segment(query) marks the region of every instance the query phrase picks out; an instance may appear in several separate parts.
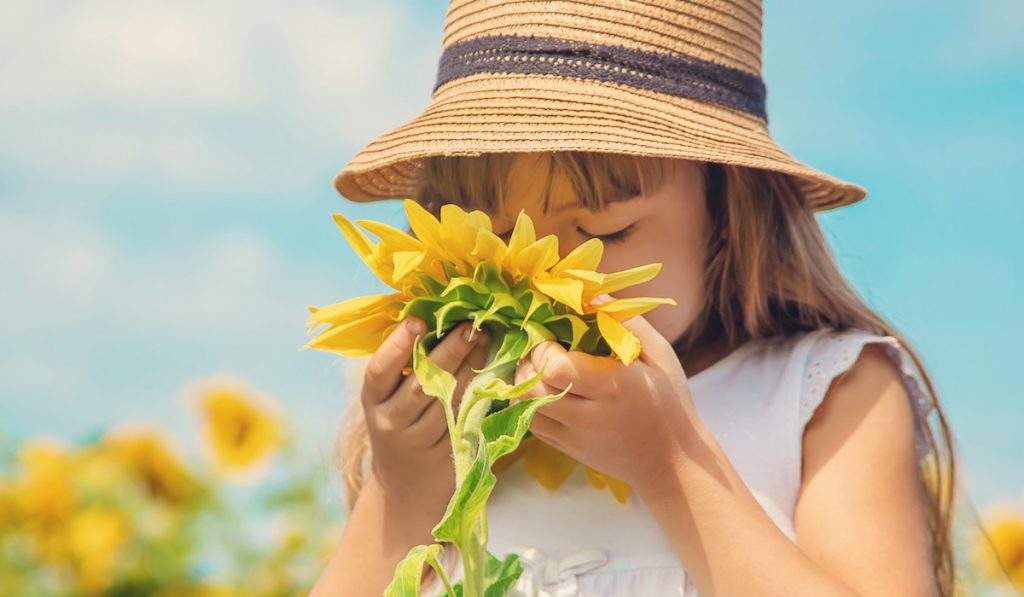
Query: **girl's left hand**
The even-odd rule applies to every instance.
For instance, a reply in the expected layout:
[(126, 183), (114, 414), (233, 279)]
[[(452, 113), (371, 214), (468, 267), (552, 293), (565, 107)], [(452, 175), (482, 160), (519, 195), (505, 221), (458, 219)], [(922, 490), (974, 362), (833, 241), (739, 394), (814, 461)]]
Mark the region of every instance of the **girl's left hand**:
[(516, 384), (529, 379), (547, 362), (542, 379), (524, 398), (559, 393), (571, 383), (572, 387), (562, 398), (539, 408), (532, 417), (530, 429), (539, 439), (592, 468), (630, 484), (640, 496), (658, 490), (658, 484), (671, 478), (675, 466), (685, 455), (686, 447), (702, 423), (694, 405), (685, 373), (670, 343), (640, 315), (622, 323), (640, 339), (642, 352), (628, 367), (612, 357), (599, 357), (575, 351), (570, 352), (554, 341), (543, 342), (521, 361), (516, 372)]

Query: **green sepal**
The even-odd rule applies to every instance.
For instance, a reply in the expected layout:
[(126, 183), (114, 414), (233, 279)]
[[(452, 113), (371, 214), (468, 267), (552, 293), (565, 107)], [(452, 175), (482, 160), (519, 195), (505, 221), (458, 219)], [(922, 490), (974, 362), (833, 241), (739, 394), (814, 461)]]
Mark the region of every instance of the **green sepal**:
[(478, 373), (482, 373), (494, 370), (504, 365), (515, 363), (526, 353), (527, 345), (529, 340), (527, 332), (509, 328), (503, 336), (500, 347), (488, 365), (480, 370), (473, 370)]
[(461, 321), (468, 319), (468, 314), (478, 308), (469, 302), (459, 301), (452, 301), (441, 306), (436, 312), (436, 328), (435, 332), (438, 337), (442, 337), (447, 330), (455, 326)]
[(590, 328), (586, 322), (577, 315), (569, 314), (551, 316), (543, 321), (543, 325), (553, 332), (560, 341), (570, 344), (568, 350), (573, 350), (577, 348), (586, 333)]
[(519, 314), (520, 303), (507, 294), (495, 294), (490, 297), (489, 305), (483, 313), (476, 316), (474, 324), (474, 329), (479, 329), (482, 324), (495, 319), (500, 319), (495, 317), (500, 311), (505, 311), (502, 324), (507, 327), (510, 318)]

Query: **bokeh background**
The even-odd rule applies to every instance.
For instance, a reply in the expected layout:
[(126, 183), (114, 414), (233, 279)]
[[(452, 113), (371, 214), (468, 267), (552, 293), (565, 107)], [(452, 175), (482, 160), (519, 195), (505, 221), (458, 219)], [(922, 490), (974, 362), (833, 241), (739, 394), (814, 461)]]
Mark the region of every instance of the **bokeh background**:
[[(296, 595), (311, 582), (343, 519), (342, 496), (330, 463), (332, 438), (350, 383), (343, 358), (297, 348), (305, 342), (307, 307), (383, 290), (344, 242), (330, 218), (332, 211), (402, 225), (400, 204), (352, 205), (334, 193), (330, 178), (367, 142), (413, 117), (427, 104), (435, 76), (446, 2), (401, 0), (352, 1), (35, 0), (0, 4), (0, 293), (0, 433), (10, 520), (19, 515), (17, 489), (33, 489), (50, 498), (79, 468), (73, 453), (122, 435), (135, 471), (166, 472), (163, 457), (179, 462), (197, 496), (185, 521), (227, 510), (244, 513), (228, 525), (245, 549), (217, 548), (198, 531), (179, 550), (214, 554), (181, 562), (180, 578), (202, 578), (203, 590), (229, 591), (246, 568), (239, 563), (275, 557), (289, 561), (287, 574), (261, 586)], [(770, 126), (779, 142), (800, 160), (869, 188), (869, 197), (858, 205), (819, 215), (840, 265), (863, 296), (910, 338), (931, 371), (954, 428), (968, 496), (981, 513), (1012, 512), (1024, 519), (1024, 402), (1019, 381), (1024, 325), (1024, 213), (1020, 178), (1024, 170), (1024, 4), (1017, 0), (869, 2), (851, 3), (766, 3), (764, 50)], [(148, 480), (148, 494), (110, 499), (106, 510), (80, 519), (80, 550), (93, 551), (99, 535), (115, 563), (135, 531), (131, 517), (116, 514), (159, 495), (173, 480)], [(264, 430), (239, 455), (216, 443), (218, 426)], [(0, 549), (9, 582), (33, 564), (28, 543)], [(49, 505), (53, 541), (77, 507), (72, 498)], [(105, 562), (77, 562), (94, 583), (78, 590), (103, 590)], [(1007, 544), (1024, 550), (1024, 530), (1009, 525)], [(51, 591), (72, 577), (55, 572), (60, 579), (32, 590)], [(94, 490), (117, 476), (90, 477)], [(135, 581), (141, 593), (164, 585)]]

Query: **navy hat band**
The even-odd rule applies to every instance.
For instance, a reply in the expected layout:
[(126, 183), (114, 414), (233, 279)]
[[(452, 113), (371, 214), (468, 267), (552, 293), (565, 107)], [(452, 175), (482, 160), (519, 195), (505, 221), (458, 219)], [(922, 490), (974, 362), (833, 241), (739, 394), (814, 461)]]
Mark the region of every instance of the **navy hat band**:
[(761, 78), (748, 72), (684, 54), (655, 52), (614, 45), (589, 43), (557, 38), (513, 35), (478, 36), (450, 45), (442, 51), (434, 91), (451, 80), (481, 73), (545, 74), (619, 83), (640, 89), (715, 103), (758, 117), (767, 123), (766, 88)]

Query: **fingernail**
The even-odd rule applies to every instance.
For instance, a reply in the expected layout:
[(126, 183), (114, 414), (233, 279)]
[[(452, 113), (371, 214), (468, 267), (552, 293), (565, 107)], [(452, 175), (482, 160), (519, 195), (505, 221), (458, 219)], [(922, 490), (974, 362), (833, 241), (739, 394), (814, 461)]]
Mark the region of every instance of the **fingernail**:
[(414, 335), (418, 335), (425, 331), (425, 326), (423, 322), (417, 319), (405, 319), (405, 326), (408, 332)]
[(463, 339), (469, 343), (473, 342), (479, 334), (478, 331), (475, 335), (473, 330), (472, 325), (468, 325), (463, 328), (462, 335)]

